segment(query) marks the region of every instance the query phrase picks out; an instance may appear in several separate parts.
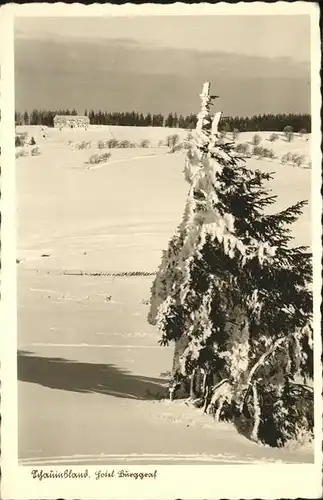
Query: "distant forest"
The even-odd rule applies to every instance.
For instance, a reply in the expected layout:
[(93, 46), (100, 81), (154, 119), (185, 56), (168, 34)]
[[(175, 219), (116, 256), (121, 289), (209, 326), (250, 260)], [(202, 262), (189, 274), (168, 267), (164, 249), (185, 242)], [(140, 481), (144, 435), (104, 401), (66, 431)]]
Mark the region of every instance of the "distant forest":
[[(109, 125), (151, 127), (162, 127), (179, 128), (191, 130), (196, 127), (197, 117), (194, 113), (186, 116), (169, 113), (166, 117), (161, 114), (153, 114), (149, 113), (145, 114), (136, 112), (107, 112), (90, 110), (89, 113), (86, 109), (84, 114), (89, 117), (91, 125)], [(295, 132), (305, 128), (307, 132), (311, 132), (311, 116), (308, 114), (296, 114), (265, 114), (248, 117), (223, 117), (220, 122), (224, 130), (232, 132), (235, 128), (242, 132), (247, 131), (282, 131), (287, 125), (292, 127)], [(41, 125), (49, 127), (54, 127), (53, 118), (57, 115), (79, 115), (75, 109), (69, 110), (41, 110), (35, 109), (30, 113), (26, 112), (22, 113), (15, 111), (15, 119), (16, 125)]]

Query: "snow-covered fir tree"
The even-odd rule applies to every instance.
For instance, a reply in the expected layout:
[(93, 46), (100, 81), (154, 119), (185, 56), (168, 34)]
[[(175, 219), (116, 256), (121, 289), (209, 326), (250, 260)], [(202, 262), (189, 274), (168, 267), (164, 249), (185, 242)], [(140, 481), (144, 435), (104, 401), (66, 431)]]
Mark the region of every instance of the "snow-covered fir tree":
[(306, 247), (293, 247), (290, 225), (298, 219), (306, 202), (302, 201), (278, 213), (272, 213), (269, 208), (276, 200), (267, 186), (272, 175), (256, 170), (249, 170), (234, 151), (233, 145), (222, 140), (216, 131), (220, 114), (210, 115), (213, 99), (210, 95), (210, 83), (205, 83), (201, 96), (202, 105), (198, 118), (195, 139), (185, 161), (185, 177), (190, 185), (182, 221), (165, 252), (151, 291), (151, 302), (148, 320), (160, 329), (162, 346), (175, 341), (175, 348), (170, 391), (184, 389), (195, 405), (214, 415), (217, 420), (232, 420), (247, 436), (274, 446), (282, 446), (289, 440), (298, 440), (302, 435), (311, 436), (313, 431), (313, 392), (311, 386), (313, 370), (312, 296), (311, 291), (312, 257)]

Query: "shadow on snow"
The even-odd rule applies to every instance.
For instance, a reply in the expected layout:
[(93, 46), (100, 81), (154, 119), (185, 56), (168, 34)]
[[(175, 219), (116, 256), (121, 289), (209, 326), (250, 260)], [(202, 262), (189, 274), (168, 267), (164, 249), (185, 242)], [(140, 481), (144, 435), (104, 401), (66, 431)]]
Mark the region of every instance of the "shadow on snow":
[(41, 357), (27, 351), (18, 351), (18, 380), (38, 384), (49, 388), (75, 392), (90, 393), (100, 393), (121, 398), (144, 400), (157, 400), (166, 397), (166, 390), (167, 380), (160, 378), (153, 378), (136, 375), (121, 369), (111, 364), (100, 364), (81, 362), (61, 358)]

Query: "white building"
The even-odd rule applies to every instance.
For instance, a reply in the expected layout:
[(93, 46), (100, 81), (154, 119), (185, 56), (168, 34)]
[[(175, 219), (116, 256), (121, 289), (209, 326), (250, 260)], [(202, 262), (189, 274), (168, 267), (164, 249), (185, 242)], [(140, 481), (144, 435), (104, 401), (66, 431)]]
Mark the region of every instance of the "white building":
[(90, 122), (88, 116), (66, 115), (56, 115), (54, 118), (54, 127), (57, 128), (86, 128), (89, 126)]

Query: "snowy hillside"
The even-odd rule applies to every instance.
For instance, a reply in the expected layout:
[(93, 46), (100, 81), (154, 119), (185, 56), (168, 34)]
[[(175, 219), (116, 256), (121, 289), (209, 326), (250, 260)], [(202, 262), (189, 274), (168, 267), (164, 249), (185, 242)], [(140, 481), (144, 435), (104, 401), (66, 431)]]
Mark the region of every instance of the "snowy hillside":
[[(210, 419), (177, 402), (173, 407), (166, 401), (158, 401), (165, 395), (166, 373), (171, 367), (172, 349), (158, 347), (158, 332), (146, 322), (147, 304), (152, 277), (62, 276), (62, 272), (119, 273), (134, 271), (155, 273), (162, 253), (181, 218), (188, 186), (183, 177), (184, 152), (170, 154), (165, 146), (158, 146), (168, 135), (177, 133), (184, 139), (188, 131), (160, 128), (90, 127), (88, 131), (48, 129), (44, 139), (39, 127), (16, 127), (19, 132), (26, 130), (40, 148), (41, 155), (19, 157), (16, 162), (17, 177), (19, 314), (19, 398), (21, 404), (19, 454), (24, 463), (57, 463), (64, 455), (75, 463), (82, 463), (82, 459), (112, 463), (109, 454), (123, 455), (140, 451), (141, 462), (155, 453), (155, 460), (198, 463), (204, 460), (214, 463), (235, 463), (260, 461), (308, 462), (312, 460), (312, 447), (294, 450), (276, 450), (249, 442), (228, 424), (215, 425)], [(251, 159), (247, 161), (249, 167), (277, 173), (270, 187), (278, 197), (275, 209), (280, 210), (301, 199), (310, 199), (311, 169), (281, 165), (279, 160)], [(91, 154), (103, 152), (97, 146), (98, 140), (107, 140), (111, 137), (137, 142), (148, 138), (151, 148), (111, 149), (111, 160), (90, 170), (86, 162)], [(279, 158), (290, 150), (310, 157), (310, 142), (297, 137), (290, 144), (282, 138), (266, 147), (273, 148)], [(295, 241), (299, 244), (311, 245), (310, 203), (294, 228)], [(69, 142), (92, 141), (91, 149), (74, 150)], [(83, 429), (92, 438), (73, 447)], [(253, 133), (239, 135), (238, 142), (251, 141)], [(58, 426), (63, 439), (51, 439)], [(119, 428), (123, 438), (115, 431), (108, 435), (106, 428)], [(263, 144), (270, 134), (261, 132)], [(42, 431), (39, 435), (38, 418), (42, 419)], [(127, 424), (129, 413), (132, 417), (131, 430)], [(92, 418), (86, 418), (91, 407)], [(66, 408), (62, 414), (56, 408)]]

